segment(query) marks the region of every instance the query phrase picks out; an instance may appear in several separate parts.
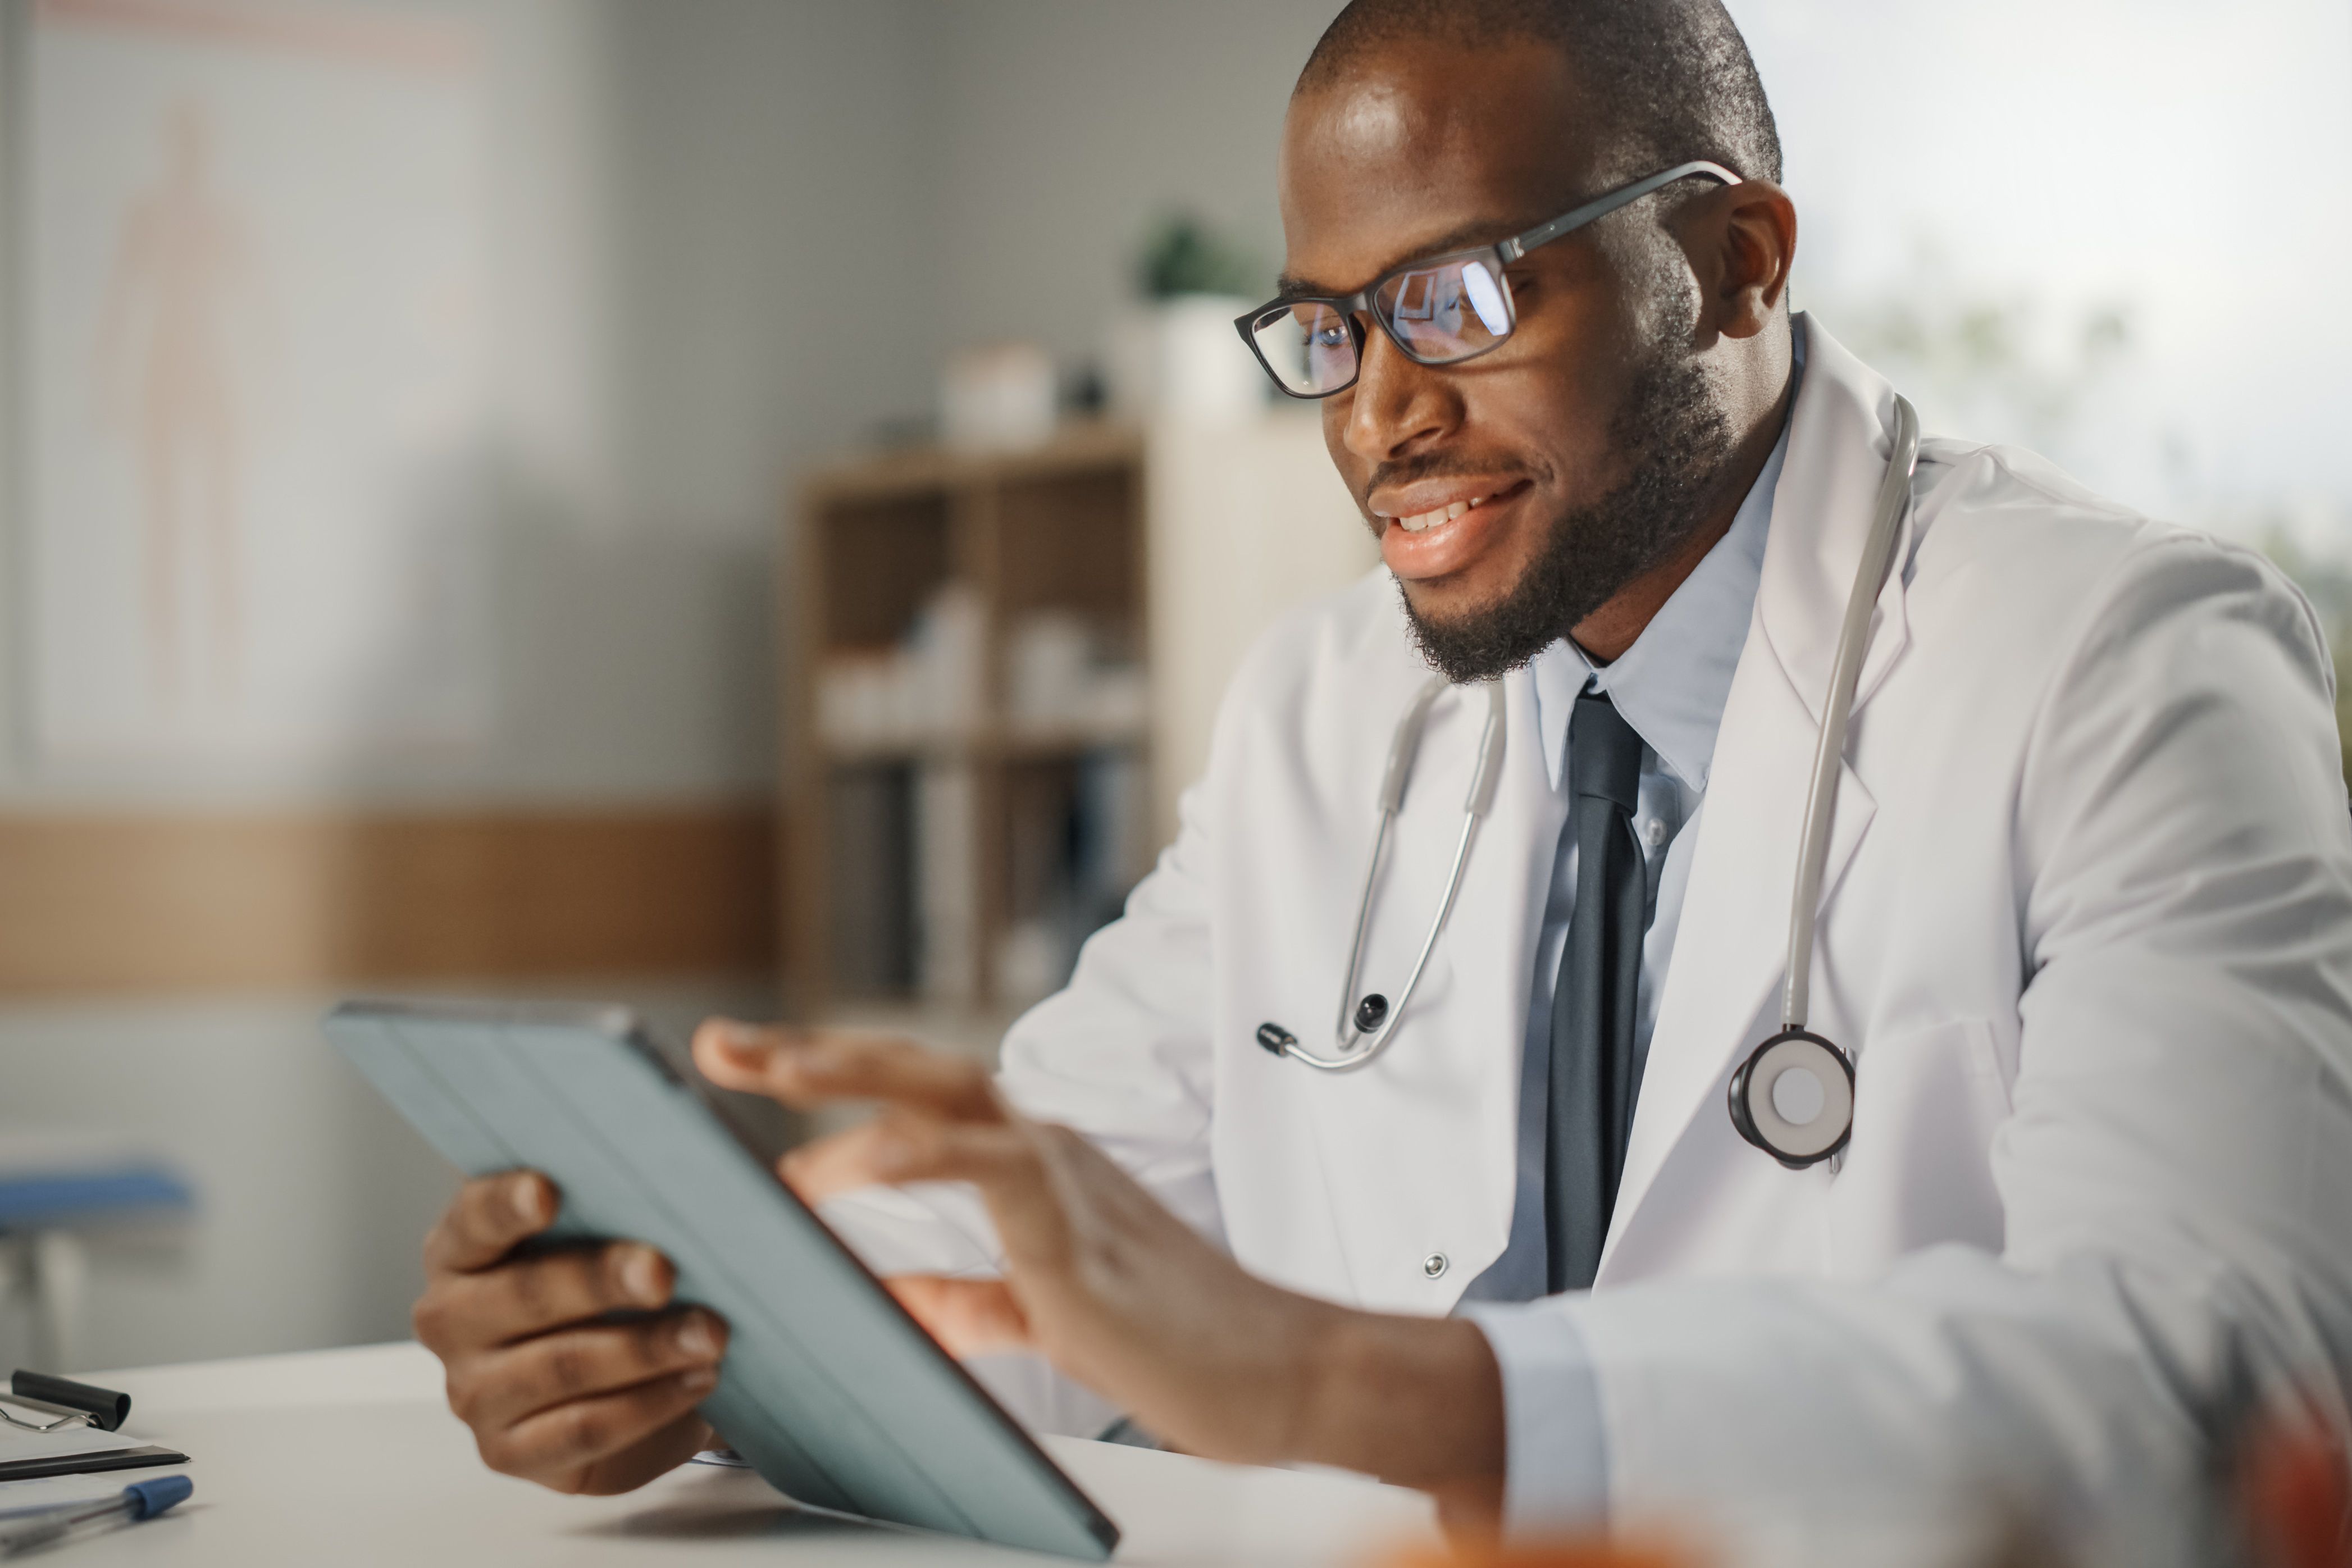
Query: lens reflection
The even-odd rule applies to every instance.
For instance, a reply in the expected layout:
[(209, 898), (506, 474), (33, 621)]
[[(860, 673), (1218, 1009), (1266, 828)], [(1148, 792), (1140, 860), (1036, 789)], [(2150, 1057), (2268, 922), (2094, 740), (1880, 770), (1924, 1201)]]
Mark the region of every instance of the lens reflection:
[(1470, 357), (1489, 349), (1508, 334), (1512, 325), (1507, 285), (1486, 258), (1455, 258), (1401, 272), (1384, 282), (1373, 301), (1409, 353), (1425, 363), (1441, 363)]

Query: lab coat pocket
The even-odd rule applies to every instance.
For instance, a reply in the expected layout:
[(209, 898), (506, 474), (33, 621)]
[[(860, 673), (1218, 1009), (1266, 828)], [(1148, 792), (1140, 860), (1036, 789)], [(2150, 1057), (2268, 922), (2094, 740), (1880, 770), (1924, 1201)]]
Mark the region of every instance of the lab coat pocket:
[(2010, 1076), (1994, 1024), (1983, 1018), (1958, 1019), (1873, 1040), (1858, 1054), (1853, 1134), (1837, 1185), (1835, 1229), (1841, 1260), (1864, 1273), (1922, 1247), (1954, 1241), (1999, 1250), (2003, 1238), (2003, 1213), (1990, 1173), (1990, 1150), (1995, 1131), (2010, 1112)]

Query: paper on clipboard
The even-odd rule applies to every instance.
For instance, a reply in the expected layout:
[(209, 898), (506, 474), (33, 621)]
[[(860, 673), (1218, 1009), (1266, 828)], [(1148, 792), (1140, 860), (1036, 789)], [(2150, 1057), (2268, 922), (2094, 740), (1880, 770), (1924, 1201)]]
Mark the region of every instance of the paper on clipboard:
[[(15, 1500), (18, 1491), (52, 1478), (74, 1477), (86, 1488), (94, 1473), (185, 1462), (185, 1456), (151, 1444), (150, 1440), (123, 1430), (110, 1431), (91, 1426), (79, 1426), (50, 1432), (36, 1432), (0, 1422), (0, 1499)], [(56, 1412), (0, 1397), (0, 1403), (26, 1417), (38, 1419), (54, 1415)], [(86, 1466), (73, 1463), (87, 1458)]]
[(0, 1467), (21, 1460), (37, 1460), (143, 1447), (144, 1440), (119, 1431), (112, 1432), (84, 1426), (43, 1435), (0, 1424)]

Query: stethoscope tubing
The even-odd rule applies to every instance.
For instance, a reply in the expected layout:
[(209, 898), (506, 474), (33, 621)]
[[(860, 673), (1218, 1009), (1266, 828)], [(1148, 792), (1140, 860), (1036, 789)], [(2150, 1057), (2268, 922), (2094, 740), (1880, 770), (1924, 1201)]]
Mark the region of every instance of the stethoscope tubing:
[(1283, 1037), (1278, 1053), (1323, 1072), (1353, 1072), (1377, 1059), (1393, 1039), (1456, 902), (1479, 827), (1490, 809), (1499, 784), (1507, 731), (1504, 693), (1500, 681), (1486, 682), (1488, 708), (1480, 740), (1479, 760), (1465, 800), (1464, 819), (1441, 904), (1428, 929), (1405, 984), (1377, 1029), (1367, 1037), (1353, 1026), (1352, 1019), (1376, 882), (1430, 707), (1451, 685), (1440, 676), (1423, 685), (1400, 721), (1391, 742), (1380, 799), (1380, 820), (1360, 898), (1336, 1030), (1341, 1054), (1328, 1057), (1310, 1050), (1293, 1037)]
[(1909, 498), (1918, 456), (1919, 425), (1914, 406), (1898, 394), (1894, 398), (1895, 428), (1892, 458), (1882, 476), (1872, 528), (1850, 590), (1832, 662), (1808, 795), (1790, 909), (1789, 952), (1781, 1013), (1782, 1030), (1803, 1029), (1809, 1010), (1810, 977), (1819, 904), (1849, 720), (1867, 644), (1869, 624), (1889, 569)]

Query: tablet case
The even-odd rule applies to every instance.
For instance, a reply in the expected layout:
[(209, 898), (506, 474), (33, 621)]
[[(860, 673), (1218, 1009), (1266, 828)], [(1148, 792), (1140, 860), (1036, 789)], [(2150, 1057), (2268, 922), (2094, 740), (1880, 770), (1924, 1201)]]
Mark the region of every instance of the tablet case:
[(527, 1166), (548, 1173), (563, 1196), (551, 1237), (630, 1237), (657, 1247), (676, 1266), (677, 1301), (708, 1305), (731, 1326), (719, 1384), (700, 1409), (730, 1446), (779, 1490), (807, 1505), (1096, 1562), (1118, 1542), (1117, 1528), (761, 1161), (712, 1104), (670, 1068), (625, 1009), (357, 1001), (335, 1008), (324, 1025), (330, 1039), (446, 1158), (473, 1176)]

